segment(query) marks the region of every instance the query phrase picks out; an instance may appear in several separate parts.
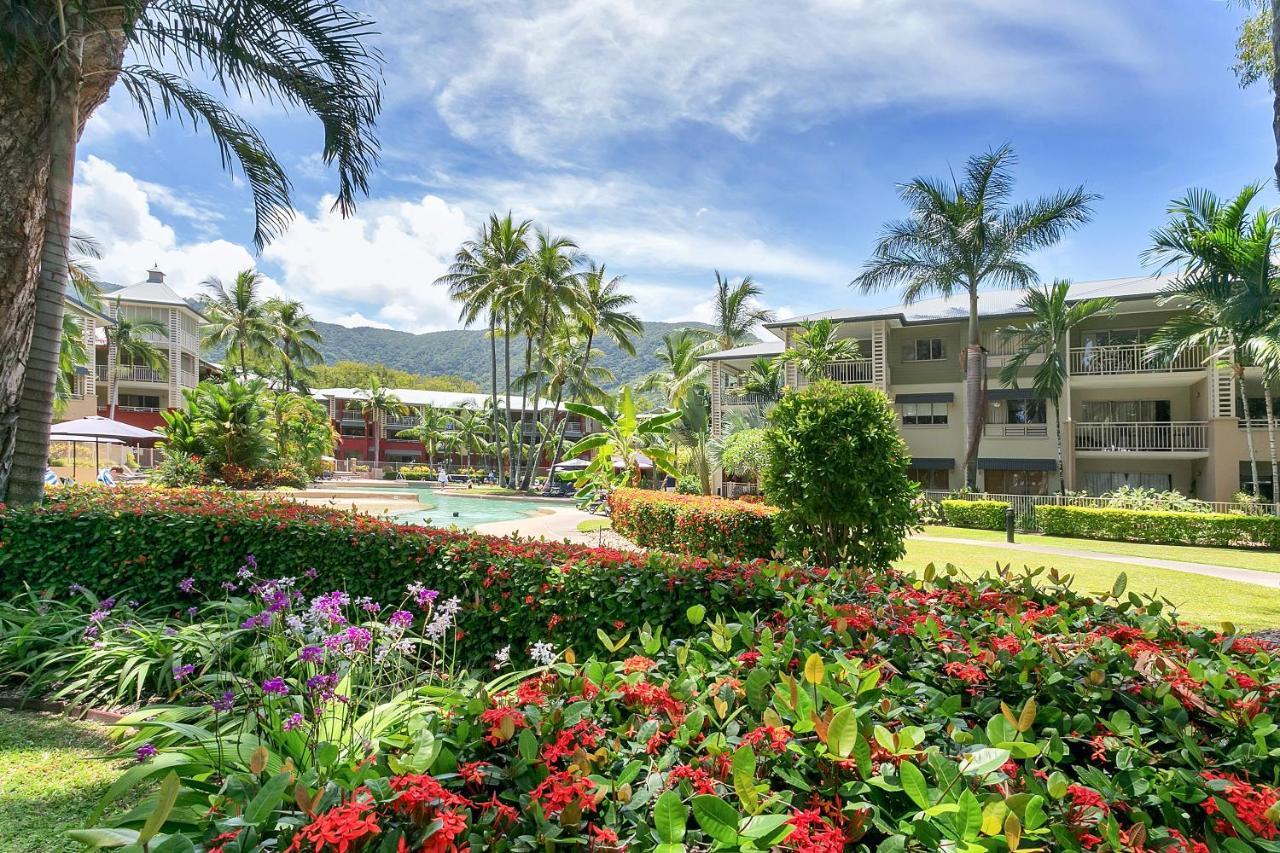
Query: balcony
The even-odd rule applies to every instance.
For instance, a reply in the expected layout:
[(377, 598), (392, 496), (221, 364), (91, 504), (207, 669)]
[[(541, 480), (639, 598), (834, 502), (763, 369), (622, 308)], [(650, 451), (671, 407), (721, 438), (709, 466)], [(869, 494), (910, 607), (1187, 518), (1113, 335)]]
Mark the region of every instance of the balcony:
[(1043, 423), (1013, 424), (987, 423), (984, 428), (984, 436), (989, 437), (1020, 438), (1045, 438), (1048, 434), (1048, 425)]
[(721, 407), (728, 407), (757, 408), (775, 402), (776, 398), (766, 395), (751, 393), (737, 394), (727, 388), (721, 395)]
[(1150, 358), (1145, 344), (1121, 345), (1074, 347), (1069, 350), (1069, 368), (1072, 376), (1107, 376), (1141, 374), (1162, 374), (1199, 371), (1204, 370), (1208, 352), (1199, 348), (1187, 351), (1170, 361)]
[[(167, 383), (167, 374), (143, 365), (122, 365), (116, 372), (116, 377), (118, 381), (134, 382)], [(97, 380), (103, 382), (109, 381), (111, 373), (108, 365), (95, 365), (95, 372)]]
[(833, 362), (827, 366), (824, 371), (827, 378), (842, 384), (869, 384), (873, 382), (873, 361), (869, 358)]
[(1202, 454), (1207, 452), (1207, 422), (1167, 422), (1097, 423), (1077, 422), (1074, 426), (1074, 447), (1078, 452), (1121, 453), (1177, 453)]

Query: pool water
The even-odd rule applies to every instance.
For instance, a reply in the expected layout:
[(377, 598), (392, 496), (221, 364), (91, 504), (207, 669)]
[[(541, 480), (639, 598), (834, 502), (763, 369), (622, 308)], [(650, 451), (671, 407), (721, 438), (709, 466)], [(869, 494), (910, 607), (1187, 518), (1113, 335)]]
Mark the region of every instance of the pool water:
[(393, 518), (397, 523), (428, 525), (438, 527), (456, 526), (469, 529), (482, 524), (527, 518), (539, 514), (545, 503), (531, 500), (503, 499), (446, 495), (427, 490), (416, 490), (422, 508), (396, 514)]

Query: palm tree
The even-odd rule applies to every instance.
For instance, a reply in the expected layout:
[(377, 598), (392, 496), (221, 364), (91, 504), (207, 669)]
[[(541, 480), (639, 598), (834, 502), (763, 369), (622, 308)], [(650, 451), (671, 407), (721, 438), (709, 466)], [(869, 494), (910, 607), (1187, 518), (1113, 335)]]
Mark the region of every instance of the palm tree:
[[(92, 368), (91, 349), (86, 345), (84, 329), (74, 315), (63, 312), (62, 331), (59, 347), (59, 365), (54, 394), (54, 413), (60, 416), (65, 409), (74, 393), (77, 367), (87, 365)], [(93, 278), (89, 260), (101, 258), (101, 250), (96, 241), (85, 235), (73, 233), (71, 237), (73, 247), (68, 266), (69, 293), (87, 306), (100, 313), (103, 309), (101, 288)]]
[(483, 414), (468, 404), (463, 404), (458, 410), (453, 419), (452, 441), (464, 452), (464, 466), (470, 467), (472, 453), (482, 453), (486, 451), (488, 444), (489, 427)]
[(211, 277), (204, 282), (207, 293), (204, 299), (204, 307), (209, 320), (203, 327), (205, 345), (209, 347), (225, 347), (229, 358), (235, 351), (240, 363), (240, 377), (246, 380), (249, 374), (248, 354), (264, 355), (273, 349), (273, 321), (265, 302), (258, 298), (263, 277), (251, 268), (239, 272), (229, 290), (217, 277)]
[[(566, 409), (598, 423), (601, 430), (585, 437), (566, 450), (565, 458), (572, 460), (595, 450), (596, 454), (580, 474), (576, 484), (580, 495), (587, 496), (599, 488), (623, 484), (638, 485), (643, 475), (639, 463), (639, 453), (647, 455), (659, 470), (672, 474), (675, 468), (674, 461), (662, 442), (674, 421), (680, 418), (680, 412), (668, 411), (641, 415), (637, 411), (631, 386), (624, 386), (617, 396), (600, 407), (571, 401), (565, 404)], [(614, 470), (614, 459), (621, 460), (621, 470)]]
[(380, 461), (380, 449), (382, 425), (387, 417), (403, 414), (409, 409), (392, 390), (388, 388), (375, 376), (370, 376), (367, 386), (361, 390), (361, 398), (352, 401), (352, 406), (365, 415), (368, 429), (372, 428), (373, 446), (373, 462), (376, 467)]
[(1278, 236), (1269, 211), (1261, 210), (1250, 216), (1249, 209), (1263, 188), (1256, 184), (1245, 187), (1235, 198), (1225, 203), (1208, 190), (1194, 189), (1170, 206), (1171, 222), (1152, 233), (1152, 246), (1143, 253), (1143, 260), (1157, 264), (1159, 272), (1176, 265), (1183, 268), (1159, 297), (1162, 304), (1174, 303), (1183, 309), (1152, 335), (1151, 354), (1169, 358), (1204, 348), (1211, 360), (1228, 362), (1238, 388), (1250, 460), (1253, 495), (1259, 494), (1259, 476), (1245, 376), (1257, 352), (1266, 345), (1267, 331), (1280, 307), (1280, 290), (1273, 258)]
[(311, 377), (310, 366), (324, 361), (318, 347), (324, 340), (314, 326), (314, 321), (300, 301), (283, 299), (269, 299), (264, 306), (266, 318), (278, 349), (274, 354), (280, 366), (284, 389), (307, 393)]
[(1038, 396), (1052, 403), (1055, 415), (1059, 493), (1066, 492), (1063, 460), (1062, 415), (1058, 405), (1069, 375), (1066, 354), (1071, 332), (1093, 317), (1114, 312), (1115, 300), (1111, 298), (1095, 298), (1069, 303), (1070, 282), (1058, 279), (1049, 287), (1028, 289), (1018, 309), (1031, 317), (1025, 325), (1004, 327), (998, 332), (1002, 343), (1016, 343), (1016, 351), (1000, 371), (1000, 381), (1008, 387), (1017, 388), (1020, 373), (1036, 355), (1044, 356), (1032, 375), (1032, 386)]
[[(516, 223), (509, 211), (505, 218), (492, 214), (476, 239), (464, 243), (459, 249), (447, 273), (435, 282), (448, 287), (451, 300), (461, 304), (460, 319), (466, 327), (484, 315), (488, 320), (491, 357), (491, 393), (494, 436), (511, 435), (510, 378), (511, 298), (523, 280), (529, 255), (528, 237), (533, 224), (528, 220)], [(497, 342), (500, 333), (504, 342), (505, 362), (504, 403), (506, 431), (499, 431)], [(514, 444), (510, 444), (509, 460), (514, 460)], [(514, 476), (509, 473), (505, 480), (512, 483)], [(497, 329), (500, 317), (503, 330)]]
[(153, 370), (163, 378), (167, 376), (168, 364), (162, 351), (145, 338), (148, 334), (167, 338), (167, 330), (161, 323), (148, 320), (134, 320), (122, 313), (119, 300), (117, 298), (114, 313), (114, 323), (104, 329), (108, 344), (109, 398), (109, 417), (114, 420), (118, 403), (118, 381), (120, 377), (129, 373), (135, 365), (141, 364)]
[[(581, 330), (565, 324), (555, 331), (545, 351), (543, 361), (534, 365), (531, 376), (521, 377), (521, 382), (532, 381), (537, 374), (545, 378), (546, 393), (553, 396), (552, 415), (549, 429), (542, 430), (540, 441), (533, 458), (539, 462), (544, 459), (547, 445), (552, 436), (556, 436), (556, 446), (547, 461), (550, 468), (555, 466), (562, 446), (567, 417), (562, 416), (562, 402), (568, 396), (586, 402), (599, 398), (602, 394), (601, 385), (613, 381), (613, 373), (603, 366), (590, 366), (592, 351), (580, 353), (586, 345), (577, 337)], [(549, 476), (544, 483), (543, 491), (549, 490), (552, 481)], [(594, 355), (600, 355), (596, 349)]]
[(693, 474), (698, 478), (702, 494), (710, 494), (712, 467), (709, 449), (710, 429), (710, 412), (709, 401), (703, 392), (698, 391), (687, 394), (684, 398), (679, 409), (679, 418), (672, 423), (670, 433), (673, 445), (677, 442), (689, 449), (689, 461)]
[(324, 129), (323, 156), (337, 171), (336, 207), (346, 216), (362, 192), (379, 153), (373, 129), (380, 106), (381, 58), (363, 44), (372, 31), (363, 18), (333, 0), (246, 0), (235, 5), (234, 26), (229, 25), (227, 4), (213, 0), (169, 0), (163, 3), (87, 0), (73, 4), (42, 1), (4, 4), (0, 13), (6, 73), (0, 84), (0, 111), (12, 133), (0, 206), (0, 233), (27, 236), (0, 244), (0, 377), (0, 500), (36, 502), (42, 491), (67, 272), (71, 198), (80, 132), (119, 81), (150, 128), (162, 115), (204, 126), (217, 144), (224, 168), (239, 168), (251, 189), (255, 211), (255, 243), (260, 247), (286, 226), (294, 208), (290, 181), (256, 128), (191, 81), (200, 80), (236, 98), (277, 102), (317, 115)]
[(861, 356), (857, 340), (838, 338), (836, 324), (829, 317), (813, 321), (804, 321), (801, 325), (803, 330), (792, 339), (792, 344), (778, 359), (784, 363), (794, 363), (799, 371), (812, 382), (823, 378), (829, 365), (835, 362), (852, 360)]
[(861, 274), (851, 282), (865, 293), (905, 284), (901, 298), (906, 305), (934, 295), (948, 298), (960, 292), (968, 296), (969, 314), (968, 344), (964, 361), (966, 376), (966, 429), (965, 486), (971, 488), (975, 485), (978, 448), (985, 421), (986, 355), (981, 343), (978, 306), (980, 290), (987, 287), (1027, 287), (1039, 280), (1025, 257), (1059, 241), (1065, 232), (1087, 223), (1092, 215), (1091, 202), (1098, 198), (1080, 186), (1028, 202), (1012, 203), (1014, 152), (1008, 145), (968, 159), (962, 180), (916, 178), (899, 188), (899, 196), (911, 210), (908, 219), (888, 223)]
[(661, 366), (648, 376), (639, 387), (643, 391), (660, 391), (669, 407), (678, 410), (686, 395), (692, 391), (706, 388), (707, 365), (698, 359), (717, 343), (716, 339), (710, 337), (701, 329), (691, 328), (667, 332), (662, 339), (662, 347), (655, 352)]
[(715, 339), (720, 350), (726, 350), (748, 343), (754, 339), (753, 327), (771, 321), (775, 318), (772, 312), (759, 307), (758, 299), (764, 292), (748, 275), (735, 284), (715, 270), (714, 318), (713, 322)]
[(740, 376), (734, 393), (741, 395), (753, 395), (764, 402), (773, 402), (780, 398), (783, 390), (783, 374), (780, 359), (761, 356), (753, 359), (746, 369)]
[(428, 455), (428, 465), (434, 467), (434, 459), (437, 449), (445, 442), (454, 423), (454, 418), (445, 410), (427, 404), (416, 409), (420, 421), (414, 426), (397, 432), (398, 438), (414, 438), (422, 442)]
[(207, 454), (206, 462), (212, 470), (219, 471), (225, 464), (247, 469), (259, 468), (275, 455), (275, 437), (272, 430), (270, 414), (265, 404), (269, 395), (265, 383), (257, 379), (241, 382), (229, 376), (225, 383), (204, 382), (186, 392), (189, 417), (200, 444)]

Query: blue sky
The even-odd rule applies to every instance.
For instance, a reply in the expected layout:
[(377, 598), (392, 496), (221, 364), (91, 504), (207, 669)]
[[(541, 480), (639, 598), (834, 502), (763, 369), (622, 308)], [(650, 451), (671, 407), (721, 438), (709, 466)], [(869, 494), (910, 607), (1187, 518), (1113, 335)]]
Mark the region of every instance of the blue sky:
[(1026, 196), (1080, 183), (1102, 196), (1094, 222), (1034, 259), (1041, 276), (1083, 280), (1140, 274), (1138, 255), (1171, 198), (1196, 185), (1229, 194), (1272, 173), (1270, 92), (1238, 89), (1230, 68), (1241, 9), (1215, 0), (798, 0), (788, 3), (713, 4), (698, 0), (574, 0), (367, 2), (358, 4), (379, 23), (377, 46), (386, 57), (386, 107), (380, 123), (384, 156), (357, 216), (344, 222), (327, 211), (333, 180), (317, 156), (320, 132), (313, 121), (247, 102), (241, 109), (267, 136), (296, 183), (296, 223), (259, 256), (252, 253), (248, 191), (222, 171), (210, 143), (172, 123), (148, 135), (119, 93), (91, 122), (80, 148), (74, 225), (103, 242), (102, 278), (134, 282), (154, 260), (187, 295), (205, 278), (257, 264), (275, 291), (303, 300), (320, 319), (417, 331), (456, 327), (456, 311), (431, 282), (490, 210), (509, 210), (574, 237), (590, 255), (626, 277), (646, 320), (705, 319), (712, 272), (753, 276), (765, 289), (765, 303), (783, 314), (893, 303), (894, 293), (862, 296), (846, 287), (868, 255), (883, 221), (902, 215), (895, 185), (915, 175), (944, 175), (969, 155), (1009, 141), (1019, 154), (1017, 195)]

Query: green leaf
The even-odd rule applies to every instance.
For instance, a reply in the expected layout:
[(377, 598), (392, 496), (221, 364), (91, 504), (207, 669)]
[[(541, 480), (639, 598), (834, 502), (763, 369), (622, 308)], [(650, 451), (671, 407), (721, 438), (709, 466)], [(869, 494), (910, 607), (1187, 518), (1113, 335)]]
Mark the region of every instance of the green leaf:
[(858, 740), (858, 731), (856, 718), (851, 707), (845, 706), (835, 713), (828, 727), (828, 735), (827, 746), (829, 751), (840, 758), (847, 758), (852, 752)]
[(706, 612), (706, 607), (700, 604), (696, 604), (689, 607), (686, 613), (689, 622), (694, 625), (700, 624), (704, 619)]
[[(777, 844), (793, 831), (793, 827), (787, 826), (787, 821), (791, 819), (789, 814), (765, 814), (748, 818), (741, 824), (740, 835), (744, 838), (758, 840), (768, 838), (768, 845), (772, 846)], [(768, 837), (784, 828), (786, 832), (773, 839)]]
[(899, 775), (904, 791), (920, 809), (927, 809), (931, 804), (926, 780), (920, 769), (910, 761), (903, 761), (899, 768)]
[(744, 745), (735, 752), (731, 764), (731, 771), (735, 791), (739, 799), (748, 812), (753, 813), (757, 811), (759, 802), (755, 789), (756, 758), (750, 746)]
[(175, 772), (170, 771), (161, 784), (156, 798), (154, 810), (148, 818), (139, 834), (137, 842), (144, 845), (157, 835), (172, 811), (181, 787), (180, 779)]
[(986, 747), (964, 754), (961, 758), (959, 766), (964, 775), (982, 776), (997, 769), (1010, 759), (1010, 750), (990, 747)]
[(518, 749), (520, 757), (529, 762), (533, 762), (537, 758), (538, 748), (537, 738), (529, 727), (522, 730), (518, 740)]
[(193, 853), (194, 845), (190, 839), (184, 835), (176, 833), (167, 836), (160, 840), (149, 845), (148, 849), (149, 853)]
[(1124, 592), (1127, 586), (1127, 573), (1121, 572), (1115, 579), (1112, 589), (1112, 597), (1119, 598)]
[(245, 808), (243, 819), (246, 824), (253, 826), (259, 826), (268, 820), (273, 814), (284, 798), (286, 789), (290, 783), (292, 774), (288, 772), (281, 772), (270, 779), (263, 786)]
[(693, 798), (692, 802), (693, 814), (700, 827), (715, 840), (725, 844), (735, 844), (738, 839), (739, 814), (732, 806), (714, 795), (700, 795)]
[(976, 837), (982, 822), (982, 809), (976, 798), (970, 790), (964, 790), (959, 799), (959, 810), (956, 817), (956, 830), (958, 838), (966, 840)]
[(654, 810), (654, 817), (655, 827), (659, 840), (664, 843), (674, 844), (682, 842), (685, 835), (688, 816), (688, 809), (684, 804), (676, 790), (668, 790), (657, 800)]
[(85, 845), (101, 848), (107, 848), (122, 847), (137, 842), (139, 835), (137, 831), (129, 829), (92, 828), (67, 831), (67, 836), (73, 840)]

